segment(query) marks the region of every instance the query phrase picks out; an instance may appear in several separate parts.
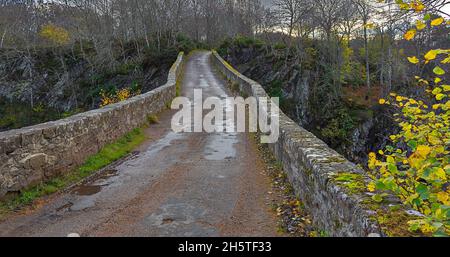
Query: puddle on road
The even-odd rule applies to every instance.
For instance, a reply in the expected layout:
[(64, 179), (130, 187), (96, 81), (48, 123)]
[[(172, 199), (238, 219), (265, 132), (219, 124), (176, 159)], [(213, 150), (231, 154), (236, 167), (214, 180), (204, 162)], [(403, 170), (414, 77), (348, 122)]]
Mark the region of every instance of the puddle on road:
[(96, 175), (86, 184), (81, 185), (76, 187), (72, 190), (72, 194), (73, 193), (80, 196), (89, 196), (94, 195), (100, 192), (104, 186), (108, 186), (110, 183), (107, 181), (109, 178), (117, 176), (117, 170), (110, 169), (112, 170), (107, 170), (100, 173), (100, 174)]
[(88, 196), (96, 194), (100, 192), (102, 188), (102, 186), (92, 185), (81, 185), (74, 189), (74, 193), (81, 196)]
[(236, 150), (234, 145), (238, 142), (237, 134), (225, 134), (228, 137), (223, 136), (224, 134), (218, 134), (213, 136), (208, 143), (206, 147), (204, 152), (206, 160), (218, 161), (223, 160), (228, 160), (232, 159), (236, 157)]

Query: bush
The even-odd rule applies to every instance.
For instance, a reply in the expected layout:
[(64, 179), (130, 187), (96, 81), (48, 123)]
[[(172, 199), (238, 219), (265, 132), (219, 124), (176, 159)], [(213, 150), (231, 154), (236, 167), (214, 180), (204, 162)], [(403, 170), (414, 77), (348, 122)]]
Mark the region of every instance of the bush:
[(349, 135), (353, 130), (355, 126), (355, 123), (353, 119), (350, 115), (350, 111), (345, 107), (341, 107), (335, 111), (331, 111), (332, 118), (326, 122), (326, 126), (319, 131), (323, 139), (329, 143), (333, 147), (339, 146), (343, 142), (347, 142)]
[[(394, 193), (406, 204), (412, 207), (424, 216), (408, 222), (412, 231), (420, 231), (424, 233), (439, 236), (450, 234), (450, 186), (449, 182), (450, 170), (450, 86), (442, 83), (442, 76), (446, 73), (443, 69), (435, 65), (434, 72), (436, 76), (433, 83), (416, 76), (420, 84), (427, 86), (431, 99), (428, 104), (423, 101), (391, 93), (389, 99), (380, 99), (380, 105), (390, 104), (398, 110), (395, 117), (401, 129), (399, 133), (389, 136), (392, 144), (377, 152), (369, 154), (369, 167), (373, 172), (374, 181), (368, 186), (368, 191), (377, 192), (373, 199), (381, 201), (384, 190)], [(407, 59), (415, 65), (427, 65), (442, 55), (442, 64), (450, 62), (450, 50), (434, 49), (425, 54), (423, 62), (414, 56)], [(441, 16), (430, 23), (431, 27), (446, 24)], [(405, 40), (412, 40), (417, 31), (411, 28), (405, 35)], [(429, 15), (425, 14), (423, 19), (428, 25)]]

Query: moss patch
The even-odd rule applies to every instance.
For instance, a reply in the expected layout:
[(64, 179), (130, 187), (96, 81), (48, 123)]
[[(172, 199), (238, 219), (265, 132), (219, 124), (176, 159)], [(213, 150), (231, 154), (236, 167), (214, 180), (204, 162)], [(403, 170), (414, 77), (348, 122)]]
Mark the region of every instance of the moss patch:
[(422, 234), (410, 231), (407, 224), (408, 221), (413, 220), (412, 216), (409, 215), (400, 209), (395, 211), (391, 210), (387, 211), (382, 210), (378, 210), (377, 220), (380, 225), (381, 229), (385, 232), (387, 236), (392, 237), (402, 237), (425, 236)]
[(343, 172), (345, 173), (340, 173), (336, 175), (333, 179), (337, 184), (342, 186), (346, 188), (349, 192), (353, 194), (360, 193), (365, 191), (366, 187), (364, 180), (364, 177), (360, 174), (351, 173), (347, 173)]

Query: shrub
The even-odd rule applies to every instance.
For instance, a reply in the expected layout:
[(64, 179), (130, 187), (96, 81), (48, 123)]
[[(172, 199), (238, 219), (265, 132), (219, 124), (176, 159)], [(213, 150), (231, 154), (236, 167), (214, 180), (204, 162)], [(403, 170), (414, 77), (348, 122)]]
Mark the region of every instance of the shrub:
[[(442, 83), (442, 76), (446, 72), (438, 65), (433, 68), (436, 77), (432, 83), (417, 76), (419, 84), (428, 87), (427, 91), (430, 97), (427, 104), (423, 101), (391, 93), (389, 99), (380, 99), (379, 104), (392, 106), (399, 111), (395, 116), (401, 129), (399, 133), (390, 136), (391, 144), (376, 153), (369, 153), (369, 167), (373, 172), (374, 181), (368, 185), (369, 191), (378, 191), (373, 199), (383, 201), (380, 192), (389, 191), (398, 196), (403, 202), (420, 212), (424, 216), (408, 222), (411, 231), (419, 230), (423, 233), (437, 235), (450, 235), (450, 186), (449, 182), (450, 170), (450, 92), (450, 86)], [(435, 49), (426, 53), (422, 61), (417, 57), (407, 57), (410, 63), (424, 66), (436, 60), (438, 56), (442, 56), (441, 63), (445, 64), (450, 62), (450, 50)], [(425, 14), (421, 22), (416, 23), (418, 29), (411, 29), (403, 36), (407, 40), (412, 40), (418, 31), (425, 29), (424, 24), (428, 23), (431, 27), (444, 25), (445, 21), (442, 17), (432, 20), (430, 14)], [(402, 3), (402, 9), (415, 9), (415, 5)]]
[(281, 43), (277, 43), (272, 47), (276, 50), (282, 50), (287, 48), (287, 46), (285, 44)]
[(111, 104), (117, 103), (123, 101), (140, 94), (142, 92), (138, 89), (137, 91), (133, 91), (133, 89), (140, 88), (134, 84), (133, 83), (132, 87), (126, 87), (112, 92), (108, 92), (102, 89), (100, 91), (101, 102), (100, 107), (104, 107)]

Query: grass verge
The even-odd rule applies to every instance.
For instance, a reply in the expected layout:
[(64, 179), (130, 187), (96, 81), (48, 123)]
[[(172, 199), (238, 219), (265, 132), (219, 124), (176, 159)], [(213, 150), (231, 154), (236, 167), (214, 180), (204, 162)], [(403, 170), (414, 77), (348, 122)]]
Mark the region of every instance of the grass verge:
[(139, 128), (136, 128), (119, 139), (115, 142), (107, 145), (98, 153), (88, 158), (84, 164), (74, 171), (64, 175), (59, 176), (29, 189), (22, 191), (18, 196), (0, 203), (0, 221), (8, 214), (13, 211), (22, 208), (31, 204), (38, 198), (52, 194), (78, 182), (91, 175), (98, 170), (127, 155), (146, 139), (143, 129)]
[(147, 117), (147, 120), (149, 124), (156, 124), (160, 123), (158, 116), (154, 115), (151, 115)]

